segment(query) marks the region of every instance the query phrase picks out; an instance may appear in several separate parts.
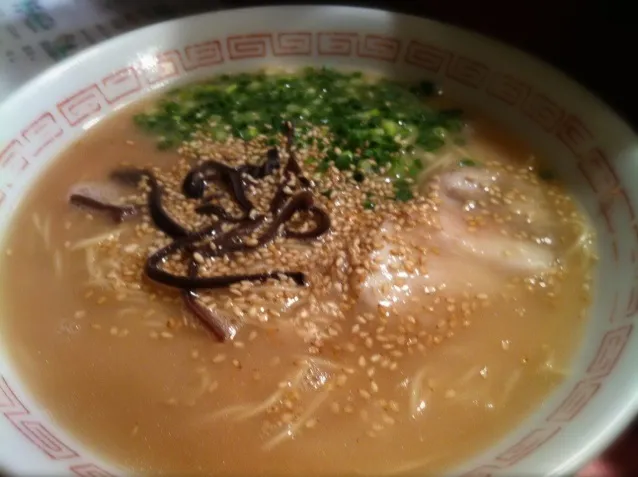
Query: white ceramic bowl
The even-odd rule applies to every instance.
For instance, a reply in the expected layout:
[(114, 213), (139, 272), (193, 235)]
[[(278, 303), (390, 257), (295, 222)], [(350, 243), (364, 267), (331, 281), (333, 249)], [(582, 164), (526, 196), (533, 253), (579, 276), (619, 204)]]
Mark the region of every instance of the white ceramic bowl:
[[(273, 7), (215, 13), (158, 24), (114, 39), (78, 55), (41, 75), (0, 106), (0, 234), (5, 231), (17, 203), (50, 160), (104, 117), (131, 102), (163, 88), (225, 72), (256, 69), (268, 65), (326, 65), (354, 67), (406, 78), (426, 78), (439, 82), (448, 93), (508, 124), (554, 163), (593, 219), (600, 239), (600, 263), (591, 318), (568, 379), (518, 427), (473, 460), (461, 463), (452, 473), (476, 476), (565, 474), (573, 472), (597, 454), (619, 434), (638, 408), (638, 333), (632, 333), (638, 314), (638, 188), (629, 187), (638, 181), (638, 137), (610, 109), (565, 76), (531, 57), (481, 36), (423, 19), (373, 10), (339, 7)], [(87, 449), (64, 430), (28, 392), (3, 350), (0, 346), (0, 467), (11, 473), (35, 475), (71, 474), (95, 477), (126, 473)]]

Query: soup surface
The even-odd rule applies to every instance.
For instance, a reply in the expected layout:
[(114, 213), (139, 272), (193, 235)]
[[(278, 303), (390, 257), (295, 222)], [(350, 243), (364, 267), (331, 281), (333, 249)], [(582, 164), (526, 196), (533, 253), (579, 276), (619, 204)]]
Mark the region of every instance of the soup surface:
[(224, 77), (176, 91), (161, 100), (134, 106), (99, 124), (58, 159), (24, 199), (3, 248), (1, 268), (2, 338), (29, 387), (57, 420), (93, 449), (134, 472), (158, 474), (325, 475), (402, 475), (440, 472), (482, 449), (519, 423), (565, 377), (587, 313), (594, 244), (590, 226), (567, 191), (538, 163), (527, 147), (482, 117), (449, 108), (430, 83), (406, 86), (328, 70), (311, 70), (300, 74), (246, 75)]

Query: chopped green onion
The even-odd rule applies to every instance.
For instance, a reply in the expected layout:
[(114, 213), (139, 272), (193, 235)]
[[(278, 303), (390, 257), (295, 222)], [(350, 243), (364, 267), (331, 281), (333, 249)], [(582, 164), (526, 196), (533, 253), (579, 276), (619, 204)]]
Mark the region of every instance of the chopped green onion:
[(408, 181), (404, 179), (397, 179), (394, 184), (395, 188), (395, 199), (399, 201), (405, 202), (412, 199), (413, 195), (412, 188)]
[(462, 167), (476, 167), (480, 164), (479, 163), (470, 158), (464, 158), (459, 161), (459, 166)]
[[(317, 166), (318, 173), (326, 171), (332, 162), (339, 170), (354, 170), (356, 180), (364, 180), (367, 175), (388, 169), (395, 181), (407, 178), (416, 178), (423, 165), (409, 153), (415, 148), (433, 152), (449, 141), (461, 140), (458, 134), (463, 128), (462, 111), (457, 109), (435, 110), (421, 100), (436, 93), (436, 86), (427, 80), (410, 86), (384, 80), (373, 82), (365, 81), (361, 73), (347, 73), (327, 68), (306, 68), (300, 75), (237, 74), (220, 76), (206, 82), (175, 89), (160, 99), (153, 110), (134, 116), (135, 124), (157, 137), (160, 148), (173, 148), (190, 139), (196, 131), (202, 131), (217, 140), (224, 141), (230, 135), (248, 140), (263, 136), (267, 145), (278, 145), (281, 121), (289, 120), (295, 123), (299, 144), (303, 146), (313, 146), (327, 155)], [(314, 127), (325, 127), (334, 140), (328, 149), (324, 143), (309, 135)], [(404, 184), (395, 186), (397, 200), (409, 200), (412, 195), (411, 186)], [(340, 148), (342, 152), (334, 153), (334, 147)]]

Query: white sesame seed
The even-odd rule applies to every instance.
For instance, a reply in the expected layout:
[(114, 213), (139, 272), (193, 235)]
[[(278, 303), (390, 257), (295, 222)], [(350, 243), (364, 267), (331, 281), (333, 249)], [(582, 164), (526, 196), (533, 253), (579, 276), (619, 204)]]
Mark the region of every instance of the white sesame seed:
[(386, 425), (393, 425), (396, 423), (395, 419), (390, 416), (386, 414), (383, 414), (382, 419)]

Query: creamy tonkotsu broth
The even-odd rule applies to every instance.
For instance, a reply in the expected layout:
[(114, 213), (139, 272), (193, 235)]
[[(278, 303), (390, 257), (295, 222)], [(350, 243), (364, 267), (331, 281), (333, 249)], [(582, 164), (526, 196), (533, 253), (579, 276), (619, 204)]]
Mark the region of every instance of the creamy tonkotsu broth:
[(263, 475), (433, 475), (462, 461), (510, 431), (564, 379), (584, 324), (594, 259), (594, 236), (573, 198), (521, 143), (482, 117), (448, 107), (430, 83), (406, 86), (328, 70), (309, 70), (299, 74), (241, 75), (218, 78), (127, 109), (98, 125), (62, 155), (26, 196), (13, 222), (2, 256), (2, 338), (24, 380), (50, 414), (86, 445), (133, 472), (154, 474)]

